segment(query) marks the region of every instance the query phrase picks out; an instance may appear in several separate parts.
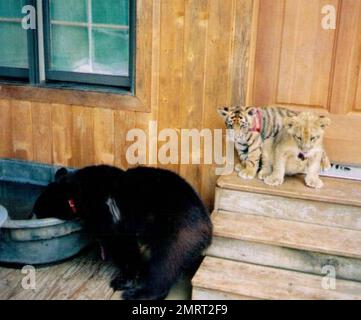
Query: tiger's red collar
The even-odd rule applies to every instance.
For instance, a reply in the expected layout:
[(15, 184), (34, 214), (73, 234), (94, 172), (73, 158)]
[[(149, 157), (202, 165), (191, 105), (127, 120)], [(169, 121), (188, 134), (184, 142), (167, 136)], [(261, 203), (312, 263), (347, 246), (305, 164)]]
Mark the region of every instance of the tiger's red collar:
[(251, 131), (260, 133), (262, 132), (263, 122), (263, 116), (261, 111), (259, 110), (257, 110), (255, 114), (254, 120), (253, 122), (253, 126), (251, 130)]

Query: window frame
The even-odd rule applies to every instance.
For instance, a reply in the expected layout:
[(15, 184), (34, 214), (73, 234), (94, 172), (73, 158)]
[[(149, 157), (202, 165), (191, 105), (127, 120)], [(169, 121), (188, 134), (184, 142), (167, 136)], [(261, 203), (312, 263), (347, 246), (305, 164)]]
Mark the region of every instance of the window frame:
[[(134, 25), (135, 25), (133, 38), (134, 46), (133, 80), (131, 89), (122, 89), (110, 90), (106, 87), (98, 90), (85, 86), (81, 89), (73, 87), (65, 87), (61, 85), (41, 85), (43, 84), (32, 85), (16, 82), (5, 81), (0, 79), (0, 99), (11, 100), (22, 100), (37, 103), (71, 105), (77, 105), (85, 107), (137, 112), (144, 113), (151, 113), (153, 104), (152, 97), (159, 80), (157, 75), (159, 66), (160, 56), (160, 29), (161, 3), (157, 0), (132, 0), (136, 2), (136, 11), (134, 11)], [(40, 33), (42, 28), (38, 28)], [(42, 50), (40, 43), (40, 53)]]
[[(58, 85), (59, 87), (74, 88), (76, 91), (81, 85), (82, 89), (96, 91), (110, 91), (114, 92), (117, 89), (124, 94), (124, 91), (134, 93), (135, 56), (136, 14), (136, 0), (129, 0), (129, 65), (128, 76), (121, 76), (98, 74), (61, 71), (49, 71), (50, 57), (50, 0), (42, 0), (42, 16), (39, 18), (38, 11), (37, 0), (27, 0), (25, 5), (31, 5), (35, 7), (37, 15), (36, 19), (37, 29), (27, 29), (28, 57), (28, 68), (4, 67), (0, 67), (0, 77), (11, 82), (17, 81), (23, 83), (28, 83), (32, 85), (55, 87)], [(39, 53), (39, 41), (43, 43), (44, 53), (42, 62)], [(43, 37), (39, 39), (38, 30), (40, 23), (42, 23)], [(45, 79), (41, 79), (41, 66), (44, 70)]]
[(132, 67), (133, 61), (132, 56), (134, 55), (132, 43), (134, 28), (134, 19), (133, 15), (135, 11), (134, 5), (136, 1), (134, 0), (129, 0), (129, 58), (128, 65), (129, 63), (128, 76), (122, 76), (86, 73), (73, 72), (69, 71), (58, 71), (50, 70), (50, 59), (51, 51), (50, 47), (51, 43), (50, 28), (51, 28), (50, 15), (50, 0), (43, 0), (43, 19), (44, 41), (45, 77), (47, 81), (73, 82), (77, 83), (93, 85), (100, 85), (131, 88), (132, 82)]
[[(28, 81), (32, 84), (37, 81), (36, 71), (37, 65), (37, 30), (29, 29), (26, 30), (27, 34), (27, 46), (28, 68), (8, 67), (0, 66), (0, 77), (4, 77), (12, 81), (17, 80), (24, 81)], [(22, 23), (22, 18), (9, 18), (9, 23)], [(36, 9), (36, 0), (26, 0), (24, 5), (33, 5)], [(19, 20), (21, 21), (14, 21)]]

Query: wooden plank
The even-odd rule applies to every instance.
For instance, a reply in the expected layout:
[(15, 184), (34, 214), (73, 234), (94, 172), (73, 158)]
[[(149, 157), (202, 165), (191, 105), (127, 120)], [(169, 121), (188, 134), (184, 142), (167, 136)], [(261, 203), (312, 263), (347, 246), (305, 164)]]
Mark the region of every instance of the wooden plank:
[(134, 112), (117, 111), (115, 114), (115, 129), (114, 127), (115, 133), (115, 165), (123, 169), (127, 169), (129, 166), (126, 156), (127, 149), (132, 142), (126, 142), (126, 138), (128, 131), (135, 128), (135, 116)]
[[(182, 96), (183, 69), (182, 64), (183, 59), (184, 31), (185, 1), (179, 1), (165, 0), (161, 2), (161, 31), (160, 54), (159, 87), (159, 100), (158, 127), (159, 131), (169, 128), (175, 129), (179, 129), (180, 125), (179, 118)], [(162, 164), (162, 167), (179, 173), (179, 159), (175, 159), (174, 163), (168, 164)], [(159, 143), (160, 148), (169, 141)]]
[(234, 172), (234, 174), (220, 177), (217, 183), (218, 186), (222, 188), (241, 191), (280, 196), (309, 200), (340, 204), (357, 206), (361, 206), (361, 182), (343, 179), (339, 179), (326, 177), (322, 177), (325, 186), (321, 189), (316, 190), (305, 186), (304, 180), (304, 176), (286, 177), (285, 181), (281, 186), (275, 187), (268, 186), (261, 181), (257, 179), (247, 181), (239, 178)]
[(235, 294), (213, 290), (206, 289), (202, 288), (194, 287), (192, 291), (192, 300), (256, 300), (255, 298), (247, 297), (236, 294)]
[(32, 116), (31, 103), (27, 101), (13, 100), (10, 103), (11, 110), (12, 140), (13, 153), (15, 157), (19, 159), (32, 161), (34, 153), (33, 145), (32, 124)]
[(230, 293), (238, 295), (254, 297), (259, 299), (312, 300), (336, 299), (355, 300), (361, 299), (361, 283), (344, 280), (337, 280), (337, 286), (335, 290), (327, 289), (323, 289), (322, 285), (324, 278), (319, 276), (267, 267), (220, 259), (210, 257), (206, 257), (196, 274), (192, 282), (195, 287)]
[(72, 151), (73, 149), (72, 166), (75, 167), (82, 167), (94, 164), (94, 129), (93, 110), (89, 108), (86, 108), (78, 106), (72, 106), (72, 126), (73, 130), (72, 135)]
[(317, 253), (308, 251), (293, 249), (266, 244), (219, 237), (214, 237), (212, 243), (211, 247), (207, 250), (206, 255), (208, 256), (237, 261), (273, 267), (290, 270), (319, 275), (325, 275), (325, 266), (333, 267), (336, 273), (336, 277), (340, 279), (352, 280), (361, 282), (361, 260), (357, 259)]
[(32, 126), (33, 130), (34, 150), (34, 161), (44, 163), (52, 163), (52, 159), (53, 155), (52, 147), (53, 143), (52, 138), (52, 124), (51, 105), (42, 103), (32, 102)]
[(33, 290), (24, 290), (21, 285), (21, 281), (25, 275), (21, 273), (21, 270), (13, 269), (0, 268), (0, 299), (13, 300), (88, 300), (105, 300), (110, 299), (114, 292), (109, 286), (110, 281), (116, 272), (116, 268), (110, 262), (104, 263), (100, 260), (97, 250), (92, 252), (83, 254), (71, 260), (55, 265), (46, 267), (36, 268), (36, 288)]
[[(180, 127), (183, 129), (201, 129), (204, 105), (205, 66), (206, 52), (206, 45), (208, 25), (209, 13), (208, 0), (192, 0), (186, 2), (185, 15), (184, 38), (183, 84), (182, 92), (183, 96), (182, 101), (182, 107), (180, 111)], [(199, 152), (200, 156), (203, 152), (195, 149), (193, 144), (190, 144), (190, 148), (189, 152), (191, 165), (187, 164), (180, 164), (180, 174), (198, 191), (200, 191), (201, 181), (201, 164), (192, 164), (192, 156)]]
[(58, 165), (67, 166), (71, 166), (73, 153), (72, 146), (72, 111), (70, 106), (66, 105), (56, 104), (52, 104), (52, 122), (53, 150), (53, 160), (54, 164)]
[(213, 216), (214, 236), (216, 236), (279, 246), (346, 257), (361, 258), (361, 232), (353, 230), (323, 226), (307, 223), (298, 222), (259, 216), (220, 211)]
[(10, 101), (1, 99), (0, 102), (0, 153), (0, 157), (5, 158), (11, 158), (13, 155), (12, 145), (11, 124), (11, 112)]
[(114, 165), (114, 113), (112, 110), (102, 109), (94, 109), (94, 158), (95, 164), (103, 164)]
[(361, 230), (361, 208), (356, 206), (342, 205), (324, 202), (313, 201), (282, 197), (270, 195), (236, 191), (227, 189), (220, 189), (218, 205), (217, 209), (225, 211), (236, 212), (255, 215), (295, 221), (357, 230)]
[(253, 19), (255, 19), (254, 12), (254, 3), (258, 0), (243, 0), (235, 2), (234, 19), (233, 34), (232, 47), (231, 68), (229, 75), (229, 86), (228, 84), (229, 96), (228, 100), (233, 105), (246, 105), (246, 99), (249, 77), (249, 71), (251, 66), (250, 61), (251, 57), (252, 33), (256, 33), (256, 29), (252, 28)]
[[(209, 15), (206, 52), (205, 87), (205, 93), (203, 121), (203, 128), (224, 128), (224, 123), (217, 113), (217, 107), (229, 104), (230, 97), (228, 93), (229, 77), (231, 70), (231, 62), (232, 56), (231, 54), (233, 38), (233, 31), (235, 20), (235, 1), (213, 0), (209, 2)], [(211, 209), (214, 196), (214, 185), (216, 181), (215, 169), (216, 165), (202, 165), (202, 176), (201, 195), (207, 206)]]
[[(141, 1), (141, 6), (139, 10), (147, 12), (147, 14), (143, 14), (140, 20), (144, 22), (144, 24), (139, 26), (144, 28), (146, 34), (150, 34), (150, 28), (146, 26), (152, 25), (151, 32), (152, 36), (151, 43), (152, 58), (151, 63), (151, 86), (146, 90), (150, 91), (145, 94), (149, 97), (150, 113), (136, 113), (135, 118), (136, 122), (135, 127), (149, 134), (147, 135), (150, 147), (146, 150), (142, 150), (139, 152), (145, 152), (139, 156), (144, 156), (147, 160), (147, 164), (154, 167), (158, 165), (157, 153), (158, 149), (157, 143), (158, 131), (153, 132), (149, 132), (149, 127), (150, 121), (155, 121), (158, 119), (159, 97), (159, 85), (160, 63), (160, 52), (161, 30), (161, 3), (159, 0), (147, 1)], [(145, 48), (145, 50), (149, 51), (150, 46)], [(150, 156), (149, 154), (153, 154), (155, 156)]]

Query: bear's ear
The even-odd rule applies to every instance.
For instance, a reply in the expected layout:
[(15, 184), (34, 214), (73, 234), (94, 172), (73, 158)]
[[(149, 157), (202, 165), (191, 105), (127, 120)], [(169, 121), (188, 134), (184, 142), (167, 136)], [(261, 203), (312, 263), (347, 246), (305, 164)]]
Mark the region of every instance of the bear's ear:
[(68, 174), (68, 173), (67, 169), (63, 167), (63, 168), (58, 169), (56, 173), (55, 174), (55, 181), (57, 181), (64, 176)]

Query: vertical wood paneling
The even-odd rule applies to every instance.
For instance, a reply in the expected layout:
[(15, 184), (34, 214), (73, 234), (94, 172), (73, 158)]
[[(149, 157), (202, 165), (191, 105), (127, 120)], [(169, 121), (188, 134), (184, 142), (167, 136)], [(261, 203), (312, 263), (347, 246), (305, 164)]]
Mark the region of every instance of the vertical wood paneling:
[[(216, 111), (218, 106), (225, 105), (228, 103), (228, 76), (230, 69), (230, 57), (232, 33), (234, 9), (235, 9), (235, 1), (212, 0), (209, 4), (209, 26), (207, 40), (206, 68), (205, 73), (206, 80), (205, 87), (205, 105), (203, 119), (203, 128), (224, 128), (223, 122), (220, 118)], [(202, 168), (202, 185), (201, 194), (207, 205), (210, 207), (214, 198), (216, 176), (215, 175), (215, 165), (204, 165)]]
[(252, 34), (252, 23), (254, 1), (236, 1), (236, 5), (234, 17), (232, 52), (230, 56), (231, 62), (231, 70), (229, 73), (229, 83), (228, 87), (229, 91), (229, 95), (228, 99), (232, 105), (246, 105), (246, 100), (248, 81), (249, 72), (250, 50)]
[(72, 141), (72, 148), (73, 152), (72, 161), (72, 166), (75, 167), (87, 166), (94, 163), (94, 140), (93, 133), (94, 129), (93, 118), (93, 110), (89, 108), (85, 108), (80, 106), (72, 106), (72, 120), (73, 124)]
[(334, 81), (331, 103), (331, 112), (338, 114), (342, 114), (357, 108), (357, 92), (361, 90), (361, 81), (359, 80), (361, 77), (361, 32), (361, 1), (344, 0), (341, 7), (339, 31), (337, 46), (337, 52), (335, 64)]
[(12, 129), (11, 112), (10, 101), (6, 100), (1, 100), (0, 98), (0, 157), (4, 158), (8, 158), (13, 157), (12, 146)]
[(34, 161), (44, 163), (51, 163), (53, 154), (52, 151), (52, 125), (51, 106), (47, 104), (43, 103), (38, 103), (32, 102), (32, 115), (34, 150)]
[[(174, 128), (179, 129), (180, 125), (179, 119), (182, 95), (182, 80), (183, 64), (182, 66), (184, 39), (184, 25), (185, 1), (162, 0), (161, 5), (161, 31), (160, 54), (160, 59), (161, 63), (160, 68), (159, 99), (158, 124), (159, 131), (165, 128)], [(163, 166), (176, 172), (179, 172), (179, 164), (170, 165)]]
[(128, 146), (132, 143), (126, 141), (127, 132), (135, 127), (135, 113), (133, 112), (120, 111), (116, 111), (114, 115), (115, 117), (115, 144), (114, 142), (115, 150), (115, 165), (123, 169), (128, 169), (129, 165), (126, 159), (126, 153)]
[(10, 102), (11, 108), (12, 137), (13, 154), (16, 158), (26, 160), (33, 160), (34, 151), (33, 148), (32, 121), (32, 116), (31, 103), (26, 101), (19, 101), (15, 100)]
[[(72, 147), (72, 131), (73, 126), (72, 119), (72, 111), (71, 106), (58, 104), (51, 105), (52, 111), (52, 121), (53, 151), (53, 160), (56, 165), (71, 166), (72, 164), (72, 156), (73, 152)], [(74, 149), (74, 153), (76, 152)]]
[(323, 107), (324, 108), (328, 107), (328, 98), (331, 75), (334, 43), (336, 34), (335, 30), (324, 30), (321, 25), (322, 17), (321, 12), (324, 5), (332, 5), (337, 9), (338, 0), (312, 0), (314, 1), (297, 0), (287, 1), (283, 13), (284, 21), (281, 38), (282, 46), (278, 73), (277, 78), (278, 84), (276, 96), (276, 102), (281, 103)]
[[(149, 137), (148, 130), (150, 121), (158, 121), (158, 132), (164, 128), (180, 129), (225, 128), (216, 111), (217, 106), (228, 103), (244, 104), (248, 74), (249, 54), (251, 34), (253, 0), (138, 0), (137, 41), (136, 96), (149, 107), (150, 112), (117, 111), (57, 104), (44, 104), (21, 102), (0, 101), (0, 157), (15, 156), (21, 158), (60, 165), (78, 167), (100, 163), (112, 164), (124, 168), (128, 167), (125, 155), (129, 143), (125, 141), (129, 129), (138, 128), (143, 130), (148, 134), (148, 139), (157, 139), (157, 132)], [(200, 192), (207, 205), (212, 206), (216, 178), (215, 166), (193, 165), (162, 165), (156, 162), (149, 165), (164, 167), (180, 173)], [(163, 145), (159, 142), (158, 149)], [(151, 55), (145, 53), (152, 51)]]
[(107, 109), (97, 109), (99, 108), (93, 110), (94, 114), (94, 162), (97, 164), (103, 164), (114, 165), (114, 154), (115, 150), (114, 141), (115, 136), (114, 131), (114, 111)]
[[(205, 62), (206, 44), (209, 14), (208, 9), (209, 0), (191, 0), (186, 2), (184, 34), (184, 42), (183, 81), (183, 95), (182, 106), (180, 116), (180, 127), (185, 129), (202, 128), (202, 122), (204, 103)], [(188, 180), (196, 190), (200, 190), (201, 184), (201, 166), (196, 164), (192, 165), (180, 164), (180, 174), (185, 177), (188, 177)]]
[[(141, 113), (137, 112), (135, 115), (135, 127), (149, 133), (149, 121), (157, 121), (158, 117), (159, 95), (159, 79), (160, 57), (161, 21), (161, 0), (146, 1), (142, 1), (142, 7), (138, 7), (139, 11), (145, 11), (153, 14), (142, 14), (143, 19), (139, 26), (144, 32), (149, 33), (147, 26), (152, 25), (151, 42), (152, 59), (151, 64), (151, 85), (149, 89), (150, 101), (150, 113)], [(146, 150), (139, 150), (146, 154), (140, 154), (147, 159), (147, 164), (154, 167), (157, 166), (157, 145), (154, 144), (155, 157), (149, 157), (149, 152), (152, 152), (148, 146)], [(148, 135), (148, 141), (156, 141), (158, 133), (156, 132)], [(149, 50), (150, 46), (145, 49)]]

